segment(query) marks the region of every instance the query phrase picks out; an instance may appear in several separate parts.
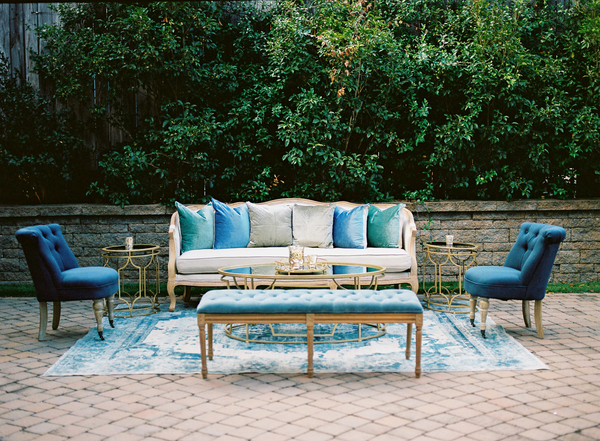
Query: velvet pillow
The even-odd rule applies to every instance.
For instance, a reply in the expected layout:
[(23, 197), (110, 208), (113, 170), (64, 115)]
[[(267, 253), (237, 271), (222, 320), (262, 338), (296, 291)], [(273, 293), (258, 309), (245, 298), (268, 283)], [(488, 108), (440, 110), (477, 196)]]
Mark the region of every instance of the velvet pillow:
[(279, 247), (291, 245), (293, 241), (292, 230), (292, 206), (283, 204), (279, 205), (257, 205), (247, 201), (250, 223), (250, 237), (248, 247)]
[(398, 204), (398, 205), (382, 210), (372, 205), (369, 208), (367, 231), (368, 241), (369, 246), (373, 247), (390, 248), (397, 248), (402, 246), (401, 240), (402, 218), (401, 210), (406, 204)]
[(334, 205), (301, 205), (295, 204), (293, 208), (292, 220), (293, 244), (301, 246), (310, 247), (329, 248), (333, 247), (333, 218), (335, 207)]
[(215, 220), (214, 209), (210, 203), (198, 211), (191, 210), (178, 202), (174, 202), (179, 216), (182, 245), (182, 253), (193, 250), (202, 249), (208, 249), (213, 248), (215, 233)]
[(214, 249), (237, 248), (244, 248), (248, 246), (250, 235), (250, 223), (247, 205), (243, 204), (235, 208), (232, 208), (225, 204), (213, 198), (212, 203), (215, 210), (215, 238)]
[(367, 247), (367, 231), (368, 209), (368, 205), (362, 205), (353, 209), (347, 210), (337, 206), (335, 208), (333, 226), (333, 241), (335, 247), (344, 248), (356, 248), (363, 249)]

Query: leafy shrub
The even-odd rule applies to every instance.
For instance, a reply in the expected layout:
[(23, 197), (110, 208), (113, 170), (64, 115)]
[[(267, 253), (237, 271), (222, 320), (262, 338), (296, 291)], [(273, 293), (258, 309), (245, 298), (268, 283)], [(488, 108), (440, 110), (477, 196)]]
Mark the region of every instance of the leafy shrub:
[[(47, 53), (36, 59), (41, 73), (54, 84), (57, 99), (76, 100), (88, 108), (87, 130), (100, 130), (104, 123), (119, 129), (121, 136), (109, 146), (96, 147), (109, 150), (99, 164), (105, 179), (92, 185), (92, 191), (117, 204), (206, 200), (209, 194), (227, 200), (263, 200), (284, 196), (363, 201), (409, 198), (509, 199), (548, 196), (564, 198), (598, 196), (600, 75), (599, 0), (584, 0), (569, 8), (520, 0), (509, 3), (492, 0), (341, 1), (323, 0), (308, 2), (297, 0), (260, 9), (252, 3), (222, 2), (125, 4), (109, 3), (59, 6), (62, 26), (42, 27), (38, 34), (47, 41)], [(93, 103), (88, 96), (94, 85), (102, 96)]]

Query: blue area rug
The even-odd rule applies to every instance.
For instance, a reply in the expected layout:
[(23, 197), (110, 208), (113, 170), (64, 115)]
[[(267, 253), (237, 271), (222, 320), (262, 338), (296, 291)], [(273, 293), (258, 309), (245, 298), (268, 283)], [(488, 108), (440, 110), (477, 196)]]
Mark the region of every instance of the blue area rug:
[[(195, 308), (187, 308), (171, 313), (167, 311), (149, 316), (115, 320), (116, 328), (110, 328), (107, 321), (104, 325), (105, 340), (100, 342), (95, 327), (58, 360), (44, 375), (49, 376), (89, 375), (166, 374), (185, 374), (201, 372), (198, 330)], [(481, 338), (478, 323), (472, 328), (467, 315), (447, 314), (426, 310), (424, 316), (422, 356), (422, 368), (424, 372), (451, 371), (537, 370), (549, 368), (488, 317), (486, 339)], [(344, 343), (324, 343), (315, 345), (314, 362), (315, 373), (352, 372), (414, 372), (414, 329), (411, 346), (412, 351), (410, 360), (405, 359), (406, 324), (390, 324), (384, 336), (360, 342)], [(306, 373), (307, 361), (306, 346), (302, 344), (278, 344), (246, 343), (224, 336), (223, 326), (214, 326), (214, 359), (208, 362), (208, 373), (241, 373), (245, 372)], [(334, 338), (343, 339), (357, 336), (357, 325), (339, 325)], [(273, 338), (269, 326), (250, 326), (252, 339)], [(278, 325), (276, 332), (304, 332), (302, 325)], [(331, 328), (315, 328), (315, 333), (327, 333)], [(375, 331), (362, 326), (363, 337)], [(245, 326), (235, 331), (245, 335)]]

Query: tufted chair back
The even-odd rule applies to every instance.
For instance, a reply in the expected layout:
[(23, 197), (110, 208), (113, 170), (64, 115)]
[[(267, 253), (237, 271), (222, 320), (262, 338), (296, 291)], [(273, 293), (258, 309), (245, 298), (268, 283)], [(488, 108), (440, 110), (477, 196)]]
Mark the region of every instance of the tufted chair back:
[(521, 225), (519, 234), (513, 246), (506, 259), (504, 266), (512, 268), (520, 271), (519, 277), (523, 285), (527, 287), (527, 300), (543, 299), (552, 268), (560, 243), (565, 239), (566, 233), (562, 227), (536, 223), (526, 222)]
[(57, 224), (26, 227), (17, 231), (16, 236), (23, 249), (32, 277), (36, 291), (38, 301), (60, 301), (57, 289), (62, 279), (62, 272), (70, 269), (80, 267), (73, 253), (67, 244), (61, 232), (61, 227)]

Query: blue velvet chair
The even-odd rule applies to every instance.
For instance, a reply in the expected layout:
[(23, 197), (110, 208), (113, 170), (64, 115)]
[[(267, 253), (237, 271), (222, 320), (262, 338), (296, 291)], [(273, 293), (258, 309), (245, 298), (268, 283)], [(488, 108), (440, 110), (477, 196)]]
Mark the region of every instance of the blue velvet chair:
[(556, 226), (528, 222), (521, 225), (519, 234), (505, 261), (504, 266), (482, 266), (469, 268), (466, 272), (464, 278), (464, 289), (470, 296), (470, 314), (471, 324), (475, 326), (474, 322), (477, 299), (480, 298), (481, 321), (481, 334), (485, 338), (486, 321), (489, 305), (489, 299), (512, 300), (522, 300), (522, 308), (525, 325), (528, 329), (531, 325), (529, 310), (529, 301), (535, 301), (535, 315), (536, 329), (539, 337), (543, 339), (542, 316), (542, 301), (545, 295), (552, 268), (560, 243), (565, 239), (566, 233), (564, 229)]
[(106, 298), (110, 326), (114, 327), (113, 312), (113, 296), (118, 290), (118, 273), (113, 269), (105, 267), (80, 267), (73, 253), (65, 241), (59, 225), (55, 224), (34, 226), (19, 229), (16, 233), (16, 237), (23, 249), (34, 284), (38, 301), (40, 305), (40, 323), (38, 339), (42, 341), (45, 336), (48, 321), (47, 302), (53, 301), (53, 330), (57, 329), (60, 322), (61, 302), (79, 300), (93, 300), (93, 308), (97, 324), (97, 328), (100, 339), (104, 341), (103, 334), (102, 318), (104, 314), (104, 302)]

